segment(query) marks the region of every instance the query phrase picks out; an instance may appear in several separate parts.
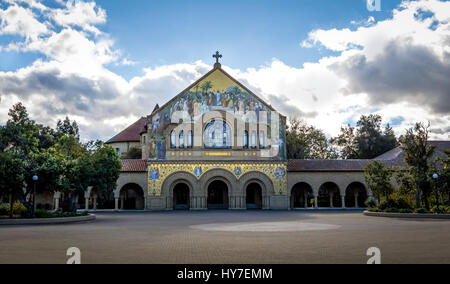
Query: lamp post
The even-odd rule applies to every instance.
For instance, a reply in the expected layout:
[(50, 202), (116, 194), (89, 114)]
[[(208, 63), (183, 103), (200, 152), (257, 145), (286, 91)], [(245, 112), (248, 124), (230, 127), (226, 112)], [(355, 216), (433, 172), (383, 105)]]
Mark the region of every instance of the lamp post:
[(33, 191), (33, 203), (32, 218), (35, 218), (36, 204), (36, 184), (38, 180), (38, 176), (36, 175), (34, 175), (32, 179), (33, 179), (34, 184)]
[(436, 173), (434, 173), (432, 177), (433, 177), (434, 181), (434, 186), (436, 199), (437, 211), (438, 213), (439, 211), (439, 205), (440, 207), (439, 196), (437, 190), (437, 181), (439, 177), (440, 176)]

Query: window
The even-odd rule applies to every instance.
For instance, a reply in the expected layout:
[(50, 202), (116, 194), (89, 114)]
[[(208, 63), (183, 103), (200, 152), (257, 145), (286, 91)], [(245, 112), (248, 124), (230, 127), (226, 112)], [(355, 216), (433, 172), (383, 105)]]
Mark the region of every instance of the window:
[(170, 147), (171, 149), (175, 149), (176, 147), (176, 132), (174, 131), (171, 132), (170, 143)]
[(247, 130), (245, 130), (244, 133), (244, 143), (243, 145), (244, 149), (248, 149), (249, 147), (249, 134)]
[(193, 132), (191, 131), (189, 131), (188, 134), (187, 148), (191, 149), (192, 147), (193, 149)]
[(265, 147), (265, 138), (264, 131), (260, 131), (259, 141), (260, 149), (264, 149)]
[(232, 147), (232, 140), (231, 129), (227, 123), (223, 121), (211, 121), (206, 127), (204, 133), (204, 147), (208, 149), (228, 149)]
[(184, 149), (185, 145), (184, 138), (184, 131), (181, 131), (179, 137), (180, 142), (179, 143), (180, 146), (179, 147), (180, 149)]
[(117, 155), (120, 156), (121, 154), (120, 148), (116, 148)]
[(256, 140), (257, 138), (256, 131), (252, 131), (251, 138), (251, 147), (252, 149), (256, 149), (257, 148), (256, 143), (257, 143)]

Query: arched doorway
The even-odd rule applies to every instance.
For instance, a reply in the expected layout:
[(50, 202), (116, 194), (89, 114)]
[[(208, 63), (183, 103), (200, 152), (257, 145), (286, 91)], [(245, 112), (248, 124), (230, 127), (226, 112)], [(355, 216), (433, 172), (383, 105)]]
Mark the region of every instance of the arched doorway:
[(185, 183), (179, 183), (174, 187), (173, 192), (173, 200), (174, 210), (189, 210), (190, 206), (190, 191), (189, 186)]
[(228, 187), (226, 183), (220, 180), (216, 180), (211, 183), (208, 187), (208, 209), (227, 209), (229, 208)]
[(345, 203), (346, 207), (353, 208), (351, 207), (358, 208), (366, 207), (365, 202), (367, 201), (368, 197), (366, 188), (363, 183), (357, 182), (353, 182), (347, 187), (346, 192)]
[(255, 209), (261, 209), (263, 208), (262, 199), (262, 190), (261, 186), (257, 183), (252, 183), (247, 186), (246, 191), (246, 208), (250, 210)]
[(125, 210), (144, 210), (144, 193), (142, 189), (139, 185), (135, 184), (128, 184), (123, 187), (122, 188), (120, 192), (120, 209)]
[(314, 204), (311, 202), (314, 200), (313, 191), (310, 185), (306, 183), (302, 182), (297, 184), (292, 188), (291, 195), (291, 209), (299, 208), (303, 208), (314, 207)]
[(327, 208), (333, 208), (337, 207), (338, 208), (342, 207), (342, 201), (340, 193), (339, 188), (335, 183), (331, 182), (327, 182), (322, 185), (319, 190), (318, 203), (318, 207)]

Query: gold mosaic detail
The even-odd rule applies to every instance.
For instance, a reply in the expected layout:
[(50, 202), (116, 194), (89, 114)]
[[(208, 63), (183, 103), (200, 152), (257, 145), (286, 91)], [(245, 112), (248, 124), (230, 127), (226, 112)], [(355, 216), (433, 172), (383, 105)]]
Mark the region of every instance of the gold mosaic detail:
[(262, 164), (254, 163), (250, 164), (230, 163), (217, 163), (211, 164), (207, 163), (171, 164), (161, 163), (163, 164), (150, 164), (148, 168), (148, 195), (155, 196), (161, 196), (162, 186), (165, 180), (174, 173), (179, 172), (184, 172), (189, 173), (199, 181), (203, 175), (211, 170), (220, 169), (226, 170), (235, 176), (238, 180), (243, 176), (251, 172), (259, 172), (265, 174), (272, 182), (274, 186), (274, 195), (287, 195), (287, 166), (282, 163), (266, 163)]

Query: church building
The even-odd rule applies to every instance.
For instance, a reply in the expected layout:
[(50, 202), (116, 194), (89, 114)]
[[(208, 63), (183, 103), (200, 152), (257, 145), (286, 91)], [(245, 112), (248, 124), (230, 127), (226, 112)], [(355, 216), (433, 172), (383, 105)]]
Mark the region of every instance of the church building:
[[(142, 118), (107, 142), (120, 154), (134, 147), (142, 148), (142, 160), (123, 160), (121, 173), (114, 196), (116, 210), (128, 209), (147, 210), (206, 210), (219, 209), (242, 210), (260, 209), (265, 210), (287, 210), (299, 208), (335, 208), (364, 207), (366, 199), (373, 194), (364, 183), (364, 166), (371, 160), (336, 160), (332, 161), (288, 160), (286, 152), (286, 118), (267, 103), (222, 69), (218, 59), (222, 57), (218, 52), (214, 55), (216, 62), (213, 69), (162, 106), (157, 106), (148, 117)], [(401, 151), (396, 149), (376, 159), (392, 165), (402, 165)]]

